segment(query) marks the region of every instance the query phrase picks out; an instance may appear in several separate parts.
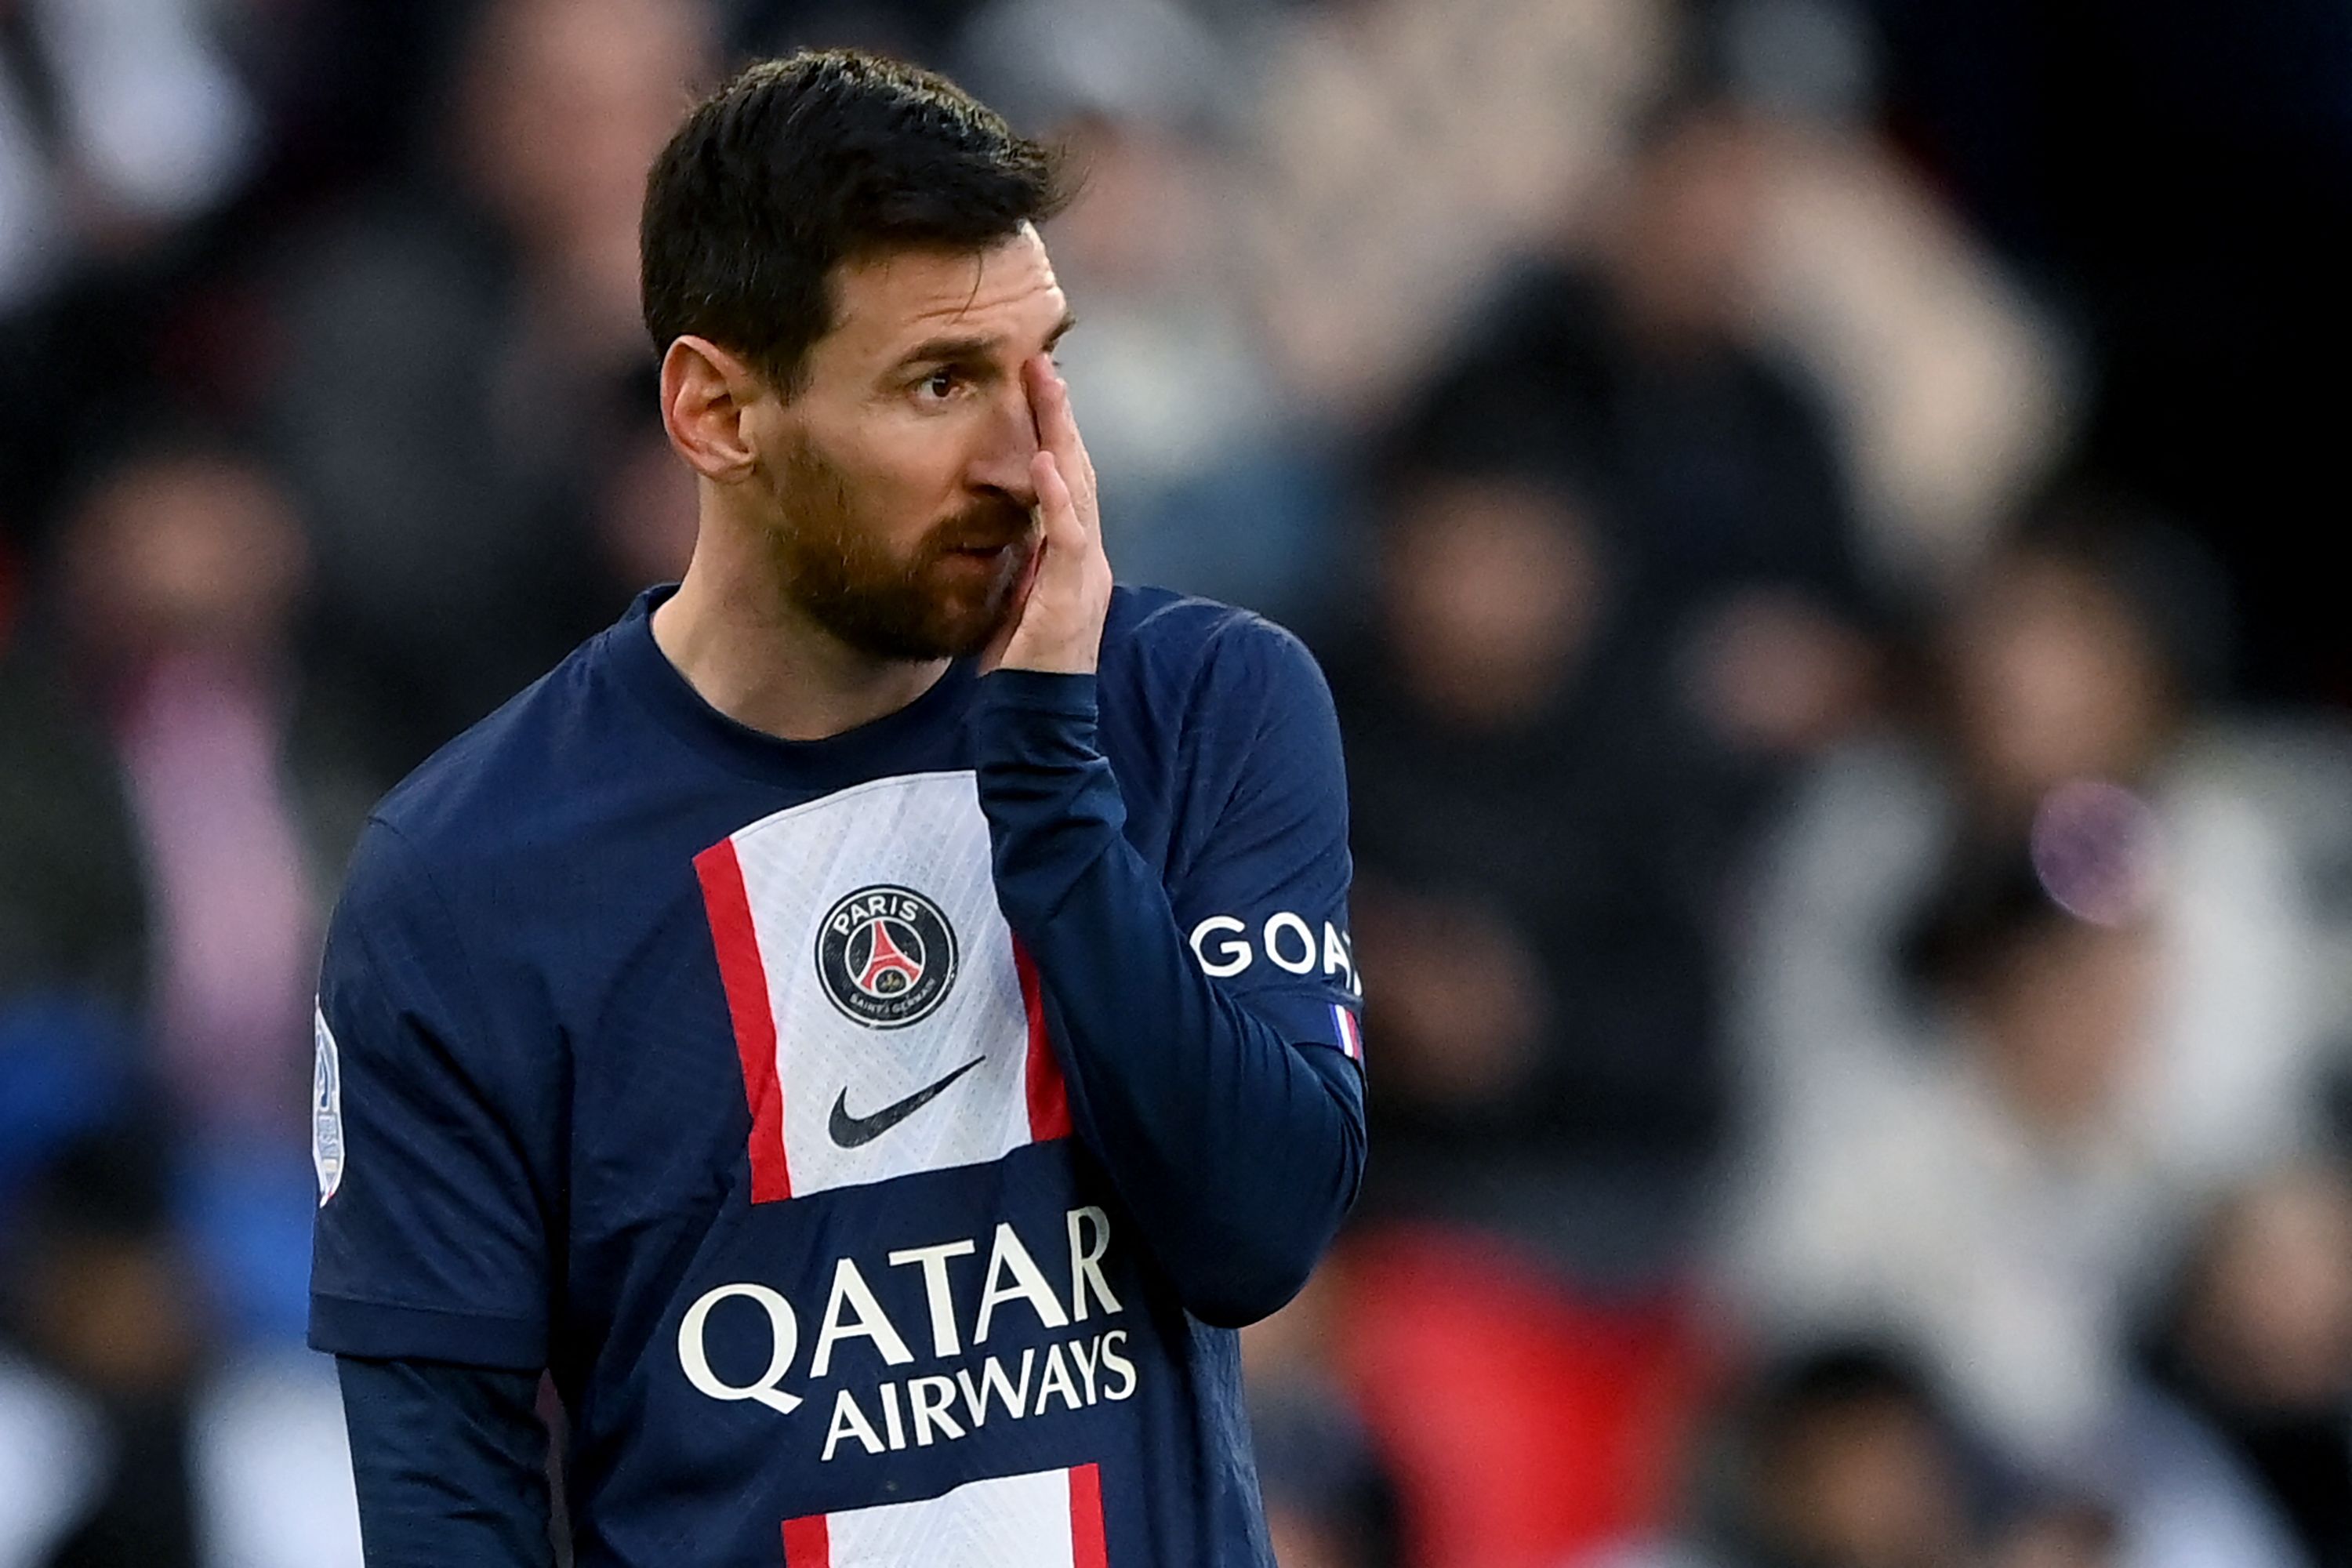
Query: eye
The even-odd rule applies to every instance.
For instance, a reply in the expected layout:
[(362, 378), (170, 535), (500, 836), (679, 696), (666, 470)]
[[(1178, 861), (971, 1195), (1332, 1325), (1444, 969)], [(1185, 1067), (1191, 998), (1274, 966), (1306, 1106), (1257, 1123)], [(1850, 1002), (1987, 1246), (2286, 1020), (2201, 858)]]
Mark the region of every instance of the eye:
[(943, 366), (929, 373), (915, 384), (915, 393), (919, 402), (943, 402), (951, 397), (963, 382), (961, 373), (953, 366)]

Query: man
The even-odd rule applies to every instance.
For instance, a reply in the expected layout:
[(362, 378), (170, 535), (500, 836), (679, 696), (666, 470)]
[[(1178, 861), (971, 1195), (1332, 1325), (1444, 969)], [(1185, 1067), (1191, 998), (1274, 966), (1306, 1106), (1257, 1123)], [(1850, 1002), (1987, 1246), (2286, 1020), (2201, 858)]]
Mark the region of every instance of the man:
[(1346, 919), (1344, 788), (1328, 695), (1297, 642), (1246, 613), (1110, 584), (1085, 450), (1048, 353), (1071, 319), (1034, 227), (1060, 201), (1048, 157), (939, 77), (838, 51), (753, 66), (695, 110), (652, 171), (643, 231), (645, 293), (670, 441), (698, 477), (699, 530), (692, 566), (388, 796), (361, 843), (331, 936), (320, 997), (313, 1343), (340, 1356), (372, 1564), (545, 1563), (545, 1442), (532, 1409), (543, 1368), (569, 1416), (569, 1525), (581, 1564), (1266, 1564), (1232, 1333), (1299, 1287), (1354, 1194), (1363, 1161), (1360, 1047)]

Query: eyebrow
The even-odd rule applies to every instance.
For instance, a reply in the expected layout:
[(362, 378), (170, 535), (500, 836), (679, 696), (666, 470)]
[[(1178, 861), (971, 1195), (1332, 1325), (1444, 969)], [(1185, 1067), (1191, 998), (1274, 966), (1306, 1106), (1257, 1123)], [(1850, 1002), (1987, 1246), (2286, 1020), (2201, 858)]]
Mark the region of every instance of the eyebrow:
[[(983, 356), (998, 347), (1003, 340), (1001, 335), (966, 335), (929, 339), (917, 345), (896, 363), (901, 368), (919, 363), (971, 359)], [(1045, 351), (1051, 352), (1069, 331), (1078, 323), (1075, 311), (1066, 310), (1062, 318), (1045, 339)]]

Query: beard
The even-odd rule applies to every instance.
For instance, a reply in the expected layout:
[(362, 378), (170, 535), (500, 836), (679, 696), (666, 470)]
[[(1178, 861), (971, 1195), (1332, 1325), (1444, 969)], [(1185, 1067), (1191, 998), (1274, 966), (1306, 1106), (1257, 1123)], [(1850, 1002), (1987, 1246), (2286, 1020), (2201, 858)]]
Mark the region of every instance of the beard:
[[(882, 542), (882, 531), (861, 507), (850, 476), (804, 438), (786, 457), (773, 488), (784, 523), (772, 535), (785, 593), (796, 609), (844, 645), (872, 658), (919, 662), (964, 657), (984, 648), (1011, 612), (1013, 590), (1034, 547), (1030, 512), (1007, 495), (982, 500), (940, 521), (903, 554)], [(992, 560), (962, 552), (996, 550)]]

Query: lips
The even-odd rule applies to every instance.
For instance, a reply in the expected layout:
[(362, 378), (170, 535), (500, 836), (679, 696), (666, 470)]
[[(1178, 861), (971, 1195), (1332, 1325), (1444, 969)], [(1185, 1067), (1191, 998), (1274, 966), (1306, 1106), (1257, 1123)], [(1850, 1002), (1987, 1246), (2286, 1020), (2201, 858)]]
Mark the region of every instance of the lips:
[(939, 553), (944, 557), (961, 557), (976, 561), (992, 562), (1001, 559), (1007, 552), (1025, 550), (1030, 542), (1030, 531), (1025, 530), (1009, 535), (980, 536), (950, 542), (940, 548)]
[(1031, 513), (1008, 502), (981, 503), (942, 521), (935, 531), (934, 548), (939, 554), (992, 556), (1028, 542), (1038, 531)]

